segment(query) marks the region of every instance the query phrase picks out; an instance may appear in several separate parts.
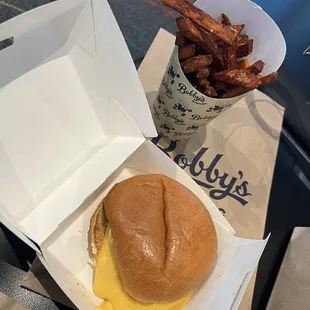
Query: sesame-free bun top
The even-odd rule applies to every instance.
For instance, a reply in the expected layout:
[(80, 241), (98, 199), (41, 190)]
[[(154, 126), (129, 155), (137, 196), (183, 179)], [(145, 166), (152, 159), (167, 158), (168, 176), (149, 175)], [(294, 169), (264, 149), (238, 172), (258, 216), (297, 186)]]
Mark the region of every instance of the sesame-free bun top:
[[(210, 214), (200, 200), (190, 191), (178, 182), (163, 175), (151, 174), (135, 176), (115, 185), (104, 199), (104, 206), (99, 206), (91, 221), (92, 246), (97, 252), (104, 233), (106, 218), (110, 226), (113, 239), (113, 247), (118, 271), (124, 287), (128, 294), (141, 302), (150, 303), (159, 303), (176, 301), (193, 292), (210, 271), (215, 263), (217, 252), (217, 235)], [(103, 233), (97, 232), (103, 229)]]

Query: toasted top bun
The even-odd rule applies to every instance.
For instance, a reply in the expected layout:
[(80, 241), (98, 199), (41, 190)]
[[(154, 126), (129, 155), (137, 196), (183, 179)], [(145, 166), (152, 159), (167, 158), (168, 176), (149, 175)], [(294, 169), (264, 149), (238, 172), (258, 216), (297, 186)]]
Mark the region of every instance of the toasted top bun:
[[(195, 289), (211, 270), (215, 262), (217, 254), (217, 237), (213, 223), (208, 211), (197, 197), (181, 184), (163, 175), (146, 174), (133, 177), (115, 185), (104, 199), (105, 213), (111, 228), (113, 240), (113, 247), (119, 274), (125, 289), (130, 295), (141, 302), (150, 303), (159, 303), (176, 301), (186, 296)], [(99, 206), (91, 221), (92, 241), (95, 256), (99, 250), (103, 239), (106, 222), (103, 207)]]

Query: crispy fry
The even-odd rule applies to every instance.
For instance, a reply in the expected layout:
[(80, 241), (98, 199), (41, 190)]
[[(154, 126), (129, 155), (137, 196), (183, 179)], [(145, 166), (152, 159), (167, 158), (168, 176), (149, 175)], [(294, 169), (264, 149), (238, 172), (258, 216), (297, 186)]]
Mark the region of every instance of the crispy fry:
[(238, 25), (232, 25), (230, 20), (227, 15), (226, 16), (223, 12), (222, 15), (222, 24), (226, 25), (224, 26), (229, 26), (236, 31), (237, 31), (238, 35), (239, 35), (242, 30), (243, 30), (245, 26), (244, 24)]
[(182, 0), (183, 1), (169, 0), (161, 0), (165, 5), (175, 10), (184, 16), (188, 18), (193, 22), (203, 29), (212, 33), (223, 41), (228, 44), (232, 44), (237, 37), (238, 34), (235, 30), (220, 23), (215, 20), (209, 15), (203, 11), (186, 1)]
[(246, 25), (240, 24), (232, 25), (228, 16), (222, 13), (221, 23), (216, 21), (209, 15), (188, 2), (190, 0), (160, 0), (166, 5), (174, 9), (182, 15), (175, 20), (179, 29), (176, 35), (176, 44), (179, 48), (178, 52), (182, 70), (193, 87), (207, 96), (218, 98), (231, 98), (244, 94), (257, 87), (262, 86), (274, 81), (277, 77), (277, 73), (272, 73), (263, 77), (260, 74), (263, 70), (265, 63), (260, 59), (250, 66), (248, 61), (245, 57), (249, 55), (253, 50), (253, 43), (255, 42), (246, 35), (240, 34)]
[(238, 45), (244, 43), (244, 42), (248, 42), (249, 40), (249, 39), (248, 35), (240, 35), (237, 39), (237, 41)]
[(229, 85), (225, 83), (220, 81), (216, 81), (214, 85), (214, 87), (217, 92), (217, 93), (221, 94), (222, 93), (227, 92), (228, 88), (229, 90)]
[(208, 32), (208, 33), (213, 41), (219, 46), (217, 47), (226, 47), (230, 45), (228, 45), (220, 39), (210, 32)]
[(226, 16), (223, 12), (222, 14), (222, 24), (226, 25), (227, 26), (231, 26), (231, 24), (230, 20), (227, 15)]
[(262, 72), (263, 68), (264, 68), (265, 64), (262, 60), (259, 60), (257, 61), (249, 67), (248, 66), (247, 70), (257, 75)]
[(224, 68), (230, 70), (236, 69), (238, 67), (236, 54), (236, 50), (237, 48), (236, 43), (235, 43), (230, 46), (225, 48), (224, 49), (223, 57), (224, 61)]
[(217, 97), (218, 95), (214, 88), (210, 85), (208, 80), (206, 79), (196, 79), (197, 84), (201, 87), (203, 93), (208, 96), (211, 97)]
[[(249, 61), (246, 59), (241, 59), (243, 60), (239, 60), (238, 63), (238, 68), (241, 69), (248, 69), (249, 67)], [(250, 69), (249, 71), (255, 74), (255, 72), (252, 72)]]
[(248, 44), (249, 39), (248, 35), (241, 35), (237, 37), (237, 47)]
[(238, 34), (239, 35), (244, 28), (245, 26), (245, 24), (240, 24), (242, 25), (234, 25), (230, 27), (233, 28)]
[(208, 77), (210, 74), (210, 72), (208, 68), (203, 68), (199, 70), (198, 71), (196, 75), (196, 79), (199, 80), (208, 78)]
[(196, 44), (195, 54), (196, 56), (201, 55), (205, 55), (205, 51), (203, 50), (199, 44)]
[(211, 81), (212, 79), (213, 74), (217, 73), (219, 71), (217, 67), (216, 69), (215, 67), (211, 65), (211, 66), (208, 67), (208, 68), (210, 72), (210, 76), (209, 77)]
[(180, 31), (176, 32), (175, 46), (176, 45), (180, 47), (185, 46), (187, 42), (186, 38), (182, 35)]
[(237, 48), (237, 58), (240, 58), (248, 56), (253, 50), (253, 40), (246, 40), (239, 42)]
[(206, 95), (213, 98), (217, 97), (218, 95), (214, 88), (211, 86), (209, 86), (205, 88), (204, 93)]
[(234, 69), (236, 70), (228, 70), (220, 72), (213, 74), (213, 79), (216, 80), (220, 81), (233, 85), (239, 86), (250, 89), (254, 89), (261, 84), (260, 78), (254, 74), (250, 72), (246, 71), (248, 70)]
[(189, 40), (195, 43), (200, 45), (200, 46), (206, 53), (211, 55), (214, 60), (222, 67), (223, 65), (223, 59), (221, 55), (221, 53), (217, 45), (213, 40), (210, 34), (203, 31), (200, 31), (192, 21), (182, 16), (178, 18), (177, 17), (176, 22), (178, 27), (182, 35), (188, 39)]
[(221, 52), (218, 46), (214, 41), (209, 33), (204, 31), (201, 31), (201, 35), (203, 39), (203, 43), (201, 45), (203, 49), (204, 49), (206, 53), (211, 55), (214, 61), (222, 68), (224, 64), (223, 58), (221, 54)]
[(204, 90), (205, 89), (210, 86), (209, 81), (207, 79), (203, 79), (204, 78), (200, 79), (196, 79), (197, 85), (201, 86)]
[(243, 87), (236, 87), (229, 89), (227, 92), (222, 95), (222, 98), (230, 98), (238, 96), (243, 94), (251, 90), (248, 89)]
[(187, 39), (195, 43), (197, 43), (201, 44), (203, 41), (203, 39), (199, 30), (193, 22), (187, 18), (181, 16), (176, 19), (177, 28), (178, 27), (181, 34)]
[(211, 64), (212, 60), (212, 57), (209, 55), (199, 55), (201, 56), (196, 56), (181, 63), (181, 66), (184, 73), (188, 73), (197, 71), (198, 70)]
[(266, 76), (262, 77), (261, 76), (260, 82), (261, 82), (260, 86), (265, 86), (265, 85), (276, 81), (277, 77), (277, 72), (274, 72)]
[(195, 56), (195, 44), (190, 44), (192, 45), (182, 46), (184, 47), (179, 47), (178, 51), (179, 59), (182, 60), (186, 60)]
[(227, 43), (226, 45), (225, 42), (222, 41), (217, 39), (218, 40), (214, 40), (214, 42), (219, 46), (217, 47), (224, 48), (222, 47), (227, 47)]

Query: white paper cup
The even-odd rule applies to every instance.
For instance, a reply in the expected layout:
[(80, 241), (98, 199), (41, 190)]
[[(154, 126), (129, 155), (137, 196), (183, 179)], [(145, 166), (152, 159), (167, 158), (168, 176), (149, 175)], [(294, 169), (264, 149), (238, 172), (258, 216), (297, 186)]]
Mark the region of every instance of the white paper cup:
[(156, 98), (151, 109), (156, 127), (159, 134), (171, 140), (180, 140), (187, 139), (198, 130), (199, 126), (204, 126), (245, 96), (246, 94), (237, 97), (225, 99), (212, 98), (205, 95), (193, 87), (184, 74), (181, 68), (178, 56), (178, 47), (175, 47), (163, 78)]
[[(152, 112), (155, 125), (159, 134), (171, 140), (182, 140), (187, 139), (198, 130), (200, 126), (204, 126), (248, 94), (244, 94), (236, 97), (224, 99), (214, 98), (206, 96), (193, 87), (184, 74), (181, 68), (178, 56), (178, 48), (177, 45), (174, 49), (158, 91), (156, 99), (151, 107)], [(266, 64), (262, 74), (265, 75), (278, 70), (284, 60), (286, 52), (286, 45), (282, 33), (275, 23), (262, 9), (252, 2), (244, 0), (232, 0), (228, 1), (210, 0), (202, 0), (195, 2), (197, 6), (206, 11), (215, 19), (220, 20), (222, 13), (226, 13), (234, 24), (246, 24), (245, 32), (250, 38), (254, 39), (254, 47), (253, 51), (247, 58), (251, 64), (260, 59)]]

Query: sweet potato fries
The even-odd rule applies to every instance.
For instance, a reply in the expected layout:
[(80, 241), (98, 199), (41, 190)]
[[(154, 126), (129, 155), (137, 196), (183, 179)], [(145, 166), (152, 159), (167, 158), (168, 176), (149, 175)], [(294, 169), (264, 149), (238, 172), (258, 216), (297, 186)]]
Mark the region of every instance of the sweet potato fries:
[(233, 24), (229, 17), (223, 13), (221, 18), (221, 22), (218, 22), (205, 12), (199, 9), (185, 0), (160, 0), (167, 6), (177, 11), (182, 15), (176, 19), (176, 23), (179, 30), (176, 34), (176, 44), (179, 48), (179, 58), (182, 69), (193, 86), (206, 95), (211, 97), (220, 98), (229, 98), (241, 95), (259, 86), (263, 86), (276, 80), (277, 73), (275, 72), (263, 77), (259, 75), (264, 69), (264, 63), (261, 59), (250, 65), (246, 57), (253, 51), (254, 41), (241, 32), (245, 29), (245, 24)]
[(161, 0), (165, 5), (175, 10), (185, 17), (189, 19), (199, 27), (207, 31), (211, 32), (223, 41), (228, 44), (232, 44), (232, 43), (236, 38), (238, 34), (234, 29), (230, 27), (220, 23), (213, 19), (212, 17), (188, 2), (183, 0)]

